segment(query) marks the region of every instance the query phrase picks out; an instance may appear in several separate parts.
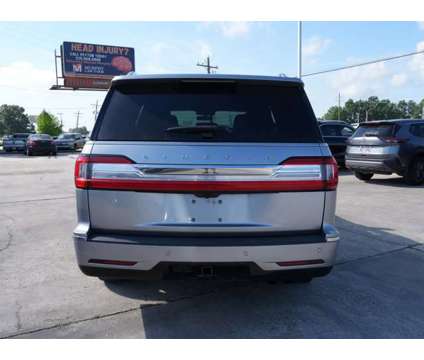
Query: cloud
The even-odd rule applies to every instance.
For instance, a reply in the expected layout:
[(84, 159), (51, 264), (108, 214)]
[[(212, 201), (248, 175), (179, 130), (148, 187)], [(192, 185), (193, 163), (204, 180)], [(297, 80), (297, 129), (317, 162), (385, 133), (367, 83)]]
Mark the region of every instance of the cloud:
[(244, 36), (250, 31), (250, 27), (249, 23), (245, 22), (223, 22), (225, 23), (220, 23), (220, 29), (222, 34), (226, 37), (230, 38), (234, 38)]
[[(424, 54), (420, 54), (413, 56), (410, 62), (410, 69), (415, 72), (423, 79), (424, 79)], [(416, 51), (424, 51), (424, 41), (422, 41), (416, 44)]]
[(55, 81), (55, 74), (53, 70), (47, 70), (36, 68), (32, 63), (25, 61), (17, 61), (0, 67), (0, 88), (12, 88), (31, 91), (47, 90)]
[(390, 73), (384, 63), (377, 63), (366, 66), (343, 70), (337, 72), (332, 76), (331, 83), (332, 88), (337, 91), (342, 93), (346, 97), (352, 97), (354, 98), (366, 96), (372, 94), (380, 93), (385, 88), (384, 81)]
[(313, 36), (305, 41), (302, 47), (303, 54), (307, 57), (315, 56), (318, 55), (327, 49), (330, 44), (331, 44), (332, 40), (328, 38), (323, 38), (319, 36)]
[(152, 43), (148, 48), (138, 67), (138, 71), (142, 73), (154, 74), (188, 72), (187, 73), (195, 72), (197, 62), (202, 61), (208, 56), (213, 56), (213, 50), (210, 44), (202, 39), (197, 41), (189, 42), (160, 42)]
[(390, 81), (392, 85), (396, 87), (400, 87), (406, 84), (408, 80), (408, 77), (406, 73), (397, 73), (392, 76)]

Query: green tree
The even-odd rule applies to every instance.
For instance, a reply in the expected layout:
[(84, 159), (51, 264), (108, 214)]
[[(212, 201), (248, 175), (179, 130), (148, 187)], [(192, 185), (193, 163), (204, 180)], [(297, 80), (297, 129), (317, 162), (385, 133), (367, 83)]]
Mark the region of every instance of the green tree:
[(424, 119), (424, 99), (423, 99), (417, 104), (415, 104), (415, 106), (411, 111), (411, 118), (418, 119)]
[[(397, 103), (392, 102), (388, 99), (380, 99), (374, 95), (365, 100), (359, 100), (355, 101), (350, 98), (344, 105), (340, 107), (340, 119), (349, 122), (359, 122), (375, 120), (397, 119), (402, 118), (422, 118), (424, 99), (418, 104), (414, 101), (410, 100), (408, 101), (402, 100)], [(324, 116), (325, 119), (334, 120), (338, 119), (339, 109), (337, 106), (331, 106)]]
[[(331, 106), (323, 117), (324, 119), (329, 120), (338, 120), (339, 116), (339, 107), (337, 106)], [(340, 120), (347, 121), (347, 113), (344, 107), (340, 107)]]
[(14, 133), (23, 132), (28, 132), (30, 129), (30, 123), (28, 117), (25, 113), (25, 108), (15, 105), (8, 105), (4, 104), (0, 106), (0, 135), (10, 134)]
[(82, 127), (74, 128), (70, 128), (69, 131), (71, 133), (78, 133), (84, 135), (90, 134), (89, 133), (89, 132), (86, 127), (87, 126), (80, 126)]
[(47, 111), (43, 110), (37, 118), (37, 132), (39, 133), (48, 134), (52, 136), (56, 136), (60, 134), (62, 131), (62, 126), (54, 115), (48, 113)]

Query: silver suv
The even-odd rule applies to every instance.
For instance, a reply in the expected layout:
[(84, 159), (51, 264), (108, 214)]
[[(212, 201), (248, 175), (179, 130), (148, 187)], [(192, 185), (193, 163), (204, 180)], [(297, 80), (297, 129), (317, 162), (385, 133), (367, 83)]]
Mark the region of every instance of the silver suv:
[(75, 151), (79, 149), (82, 149), (85, 143), (85, 140), (81, 134), (77, 133), (61, 133), (55, 141), (56, 146), (58, 149), (62, 149), (73, 150)]
[(187, 274), (209, 276), (229, 273), (233, 275), (277, 275), (294, 281), (306, 281), (329, 272), (334, 262), (339, 235), (334, 225), (338, 170), (327, 145), (323, 141), (315, 117), (300, 80), (294, 78), (224, 75), (170, 75), (148, 76), (129, 75), (114, 79), (100, 112), (91, 137), (76, 162), (75, 171), (78, 223), (73, 234), (79, 267), (84, 274), (104, 278), (157, 278)]

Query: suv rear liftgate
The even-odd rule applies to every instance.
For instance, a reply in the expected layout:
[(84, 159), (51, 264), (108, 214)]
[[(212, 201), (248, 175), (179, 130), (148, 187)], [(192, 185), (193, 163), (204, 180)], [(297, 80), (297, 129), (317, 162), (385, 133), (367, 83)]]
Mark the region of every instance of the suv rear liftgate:
[(247, 265), (251, 273), (264, 273), (293, 269), (312, 275), (324, 275), (333, 264), (338, 236), (334, 223), (337, 178), (337, 167), (327, 147), (322, 141), (312, 110), (300, 82), (279, 79), (221, 78), (215, 75), (207, 78), (137, 78), (125, 77), (114, 81), (98, 119), (92, 137), (77, 160), (75, 172), (79, 223), (74, 233), (79, 265), (88, 275), (103, 276), (114, 274), (119, 270), (166, 272), (177, 264), (201, 268), (220, 265)]

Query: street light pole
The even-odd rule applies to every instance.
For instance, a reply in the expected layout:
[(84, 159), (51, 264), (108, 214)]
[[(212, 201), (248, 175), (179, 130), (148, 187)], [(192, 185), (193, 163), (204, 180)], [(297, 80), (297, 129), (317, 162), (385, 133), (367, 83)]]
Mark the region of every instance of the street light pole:
[(301, 80), (302, 74), (302, 22), (300, 21), (298, 21), (298, 78), (300, 78)]

